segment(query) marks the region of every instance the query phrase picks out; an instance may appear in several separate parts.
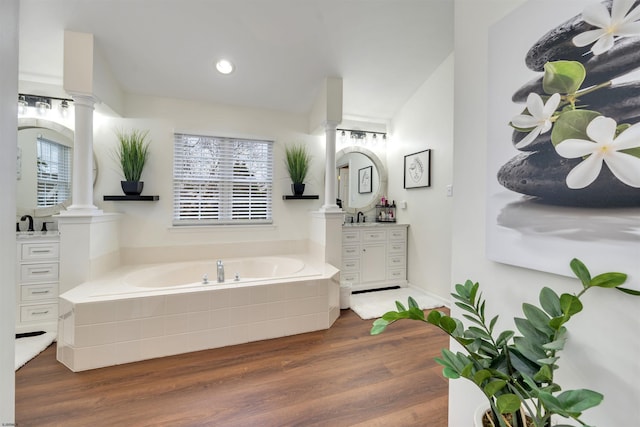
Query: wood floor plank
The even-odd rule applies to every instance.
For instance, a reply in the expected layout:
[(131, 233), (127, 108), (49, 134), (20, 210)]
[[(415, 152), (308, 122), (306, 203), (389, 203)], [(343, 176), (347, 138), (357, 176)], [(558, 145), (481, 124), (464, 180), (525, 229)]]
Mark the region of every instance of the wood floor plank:
[(73, 373), (55, 360), (55, 347), (51, 347), (16, 372), (16, 420), (20, 427), (38, 426), (92, 427), (109, 426), (306, 426), (446, 426), (448, 382), (441, 376), (441, 367), (432, 360), (448, 342), (448, 337), (429, 325), (410, 321), (397, 322), (381, 335), (369, 336), (372, 321), (364, 321), (349, 310), (343, 310), (335, 324), (329, 330), (139, 362), (77, 373)]

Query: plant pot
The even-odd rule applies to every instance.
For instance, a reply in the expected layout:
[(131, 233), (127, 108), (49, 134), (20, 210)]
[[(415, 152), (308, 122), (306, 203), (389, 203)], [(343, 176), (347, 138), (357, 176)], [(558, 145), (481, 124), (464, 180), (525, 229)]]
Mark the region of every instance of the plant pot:
[(140, 181), (121, 181), (121, 185), (123, 192), (127, 195), (140, 195), (143, 189), (144, 182)]
[[(474, 427), (484, 427), (483, 421), (483, 417), (490, 411), (490, 407), (489, 403), (483, 403), (476, 408), (473, 418), (474, 422)], [(558, 422), (552, 415), (552, 425), (556, 425)], [(531, 420), (527, 421), (531, 423)]]
[(483, 427), (483, 422), (482, 420), (486, 412), (489, 410), (490, 406), (488, 403), (482, 403), (484, 404), (479, 405), (474, 412), (473, 421), (474, 419), (474, 427)]
[(293, 183), (295, 184), (291, 184), (291, 187), (293, 195), (298, 196), (303, 195), (305, 187), (305, 184), (297, 184)]
[(479, 406), (476, 409), (474, 413), (474, 427), (484, 427), (483, 420), (486, 414), (490, 411), (490, 407), (489, 403), (484, 403)]

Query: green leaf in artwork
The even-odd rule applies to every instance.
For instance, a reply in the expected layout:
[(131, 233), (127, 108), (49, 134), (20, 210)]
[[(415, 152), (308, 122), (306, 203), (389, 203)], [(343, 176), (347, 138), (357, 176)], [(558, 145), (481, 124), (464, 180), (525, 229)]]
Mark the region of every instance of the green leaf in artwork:
[(577, 92), (584, 81), (586, 75), (586, 71), (584, 67), (580, 62), (574, 61), (554, 61), (546, 63), (544, 67), (543, 86), (543, 90), (548, 94), (560, 93), (561, 94), (573, 94)]
[(561, 113), (555, 123), (551, 135), (551, 140), (554, 146), (567, 139), (579, 139), (590, 140), (586, 132), (586, 128), (592, 120), (601, 114), (594, 111), (586, 110), (569, 110)]
[[(633, 148), (626, 149), (622, 150), (619, 150), (620, 152), (632, 155), (636, 157), (640, 157), (640, 147), (635, 147)], [(626, 130), (631, 127), (631, 125), (627, 123), (620, 123), (616, 128), (616, 137), (618, 136)]]
[(633, 148), (624, 150), (620, 150), (620, 152), (626, 153), (632, 155), (636, 157), (640, 157), (640, 147), (635, 147), (637, 148)]

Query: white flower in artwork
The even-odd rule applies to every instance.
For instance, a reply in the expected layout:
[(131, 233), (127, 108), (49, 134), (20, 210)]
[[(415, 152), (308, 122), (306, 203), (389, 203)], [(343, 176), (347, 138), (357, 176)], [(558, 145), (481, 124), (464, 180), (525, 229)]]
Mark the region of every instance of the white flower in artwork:
[(584, 21), (598, 28), (593, 30), (586, 31), (574, 37), (573, 40), (574, 45), (581, 47), (594, 43), (590, 51), (595, 55), (601, 54), (607, 51), (614, 45), (615, 37), (619, 38), (623, 37), (640, 36), (640, 22), (636, 22), (640, 19), (640, 7), (636, 7), (632, 10), (630, 10), (635, 0), (613, 0), (610, 14), (607, 8), (601, 3), (595, 3), (585, 8), (582, 15)]
[(519, 149), (528, 145), (541, 134), (545, 133), (551, 129), (552, 125), (552, 118), (560, 102), (561, 98), (560, 94), (555, 93), (544, 103), (541, 97), (535, 93), (529, 93), (527, 100), (527, 109), (530, 114), (520, 114), (512, 119), (511, 124), (518, 129), (532, 129), (529, 134), (514, 146)]
[(616, 178), (628, 185), (640, 189), (640, 158), (630, 154), (621, 152), (622, 150), (640, 147), (640, 123), (633, 125), (615, 137), (617, 123), (611, 118), (600, 116), (592, 120), (586, 128), (587, 136), (592, 140), (574, 139), (567, 139), (558, 144), (555, 148), (559, 155), (566, 158), (579, 158), (588, 156), (568, 173), (566, 180), (567, 186), (572, 189), (580, 189), (586, 187), (595, 181), (601, 171), (603, 161)]

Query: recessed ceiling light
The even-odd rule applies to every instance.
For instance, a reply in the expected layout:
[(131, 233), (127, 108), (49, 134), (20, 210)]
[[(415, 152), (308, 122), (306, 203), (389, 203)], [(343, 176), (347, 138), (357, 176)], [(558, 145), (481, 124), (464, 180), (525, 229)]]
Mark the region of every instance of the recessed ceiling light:
[(216, 62), (216, 68), (220, 73), (225, 74), (229, 74), (233, 72), (234, 70), (234, 66), (230, 61), (225, 59), (222, 59)]

